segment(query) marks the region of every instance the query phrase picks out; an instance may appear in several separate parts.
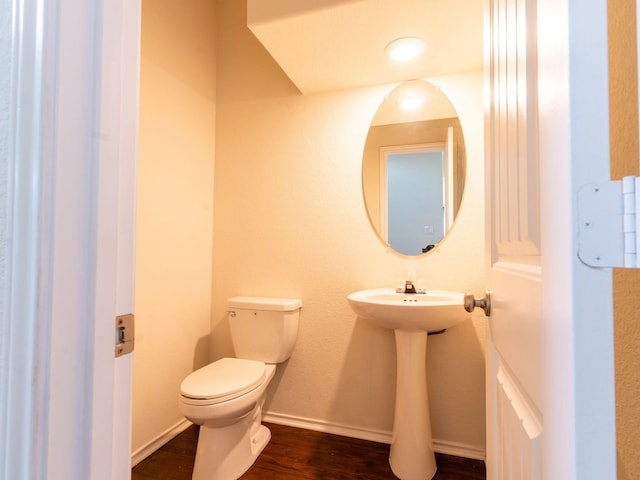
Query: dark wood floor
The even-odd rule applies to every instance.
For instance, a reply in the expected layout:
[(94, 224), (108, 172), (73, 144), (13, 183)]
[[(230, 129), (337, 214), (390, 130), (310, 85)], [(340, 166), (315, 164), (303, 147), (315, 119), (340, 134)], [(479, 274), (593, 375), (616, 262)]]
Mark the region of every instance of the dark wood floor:
[[(240, 478), (244, 480), (304, 480), (311, 479), (334, 480), (392, 480), (396, 478), (391, 471), (388, 462), (389, 445), (278, 425), (268, 424), (272, 434), (271, 441), (247, 473)], [(197, 427), (192, 426), (166, 445), (134, 467), (132, 471), (132, 480), (190, 480), (191, 478), (197, 440)], [(451, 456), (436, 454), (438, 470), (434, 480), (486, 480), (484, 462)]]

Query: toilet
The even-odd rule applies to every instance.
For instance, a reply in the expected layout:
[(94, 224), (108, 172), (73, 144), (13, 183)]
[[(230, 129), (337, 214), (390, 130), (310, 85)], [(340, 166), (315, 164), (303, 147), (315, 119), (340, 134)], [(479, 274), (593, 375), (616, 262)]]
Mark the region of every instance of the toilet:
[(271, 434), (267, 427), (262, 424), (262, 410), (267, 386), (275, 374), (276, 365), (285, 361), (290, 357), (296, 340), (301, 303), (300, 299), (254, 297), (233, 297), (228, 300), (229, 323), (235, 358), (223, 358), (193, 372), (182, 381), (179, 399), (179, 409), (186, 418), (200, 427), (192, 480), (234, 480), (246, 472), (270, 440)]

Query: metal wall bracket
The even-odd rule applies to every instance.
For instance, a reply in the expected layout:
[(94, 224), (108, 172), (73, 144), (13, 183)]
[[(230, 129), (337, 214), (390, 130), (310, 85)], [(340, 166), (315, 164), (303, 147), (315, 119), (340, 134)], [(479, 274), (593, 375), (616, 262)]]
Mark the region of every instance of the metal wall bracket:
[(115, 326), (115, 358), (132, 352), (134, 348), (135, 324), (135, 319), (133, 313), (116, 317)]
[(578, 255), (581, 261), (590, 267), (608, 267), (639, 268), (638, 256), (640, 236), (636, 234), (636, 212), (640, 212), (640, 177), (626, 177), (622, 180), (605, 182), (598, 184), (587, 185), (578, 190)]

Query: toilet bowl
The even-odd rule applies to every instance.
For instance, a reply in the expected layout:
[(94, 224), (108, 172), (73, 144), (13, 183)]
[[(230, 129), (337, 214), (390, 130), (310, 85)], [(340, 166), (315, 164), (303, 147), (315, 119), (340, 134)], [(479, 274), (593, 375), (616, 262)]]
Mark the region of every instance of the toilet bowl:
[(193, 372), (183, 380), (179, 397), (179, 409), (188, 420), (200, 426), (200, 430), (192, 480), (235, 480), (249, 469), (271, 438), (270, 430), (261, 423), (266, 390), (276, 371), (276, 363), (280, 363), (289, 358), (297, 335), (298, 317), (301, 302), (296, 299), (277, 299), (254, 297), (234, 297), (228, 301), (229, 309), (229, 319), (235, 352), (238, 358), (223, 358)]
[(261, 424), (262, 410), (267, 386), (275, 374), (276, 365), (268, 365), (258, 361), (232, 358), (224, 358), (204, 367), (185, 379), (181, 387), (180, 404), (180, 411), (189, 421), (201, 426), (199, 436), (193, 475), (194, 480), (234, 479), (239, 477), (252, 465), (269, 441), (271, 436), (270, 431)]

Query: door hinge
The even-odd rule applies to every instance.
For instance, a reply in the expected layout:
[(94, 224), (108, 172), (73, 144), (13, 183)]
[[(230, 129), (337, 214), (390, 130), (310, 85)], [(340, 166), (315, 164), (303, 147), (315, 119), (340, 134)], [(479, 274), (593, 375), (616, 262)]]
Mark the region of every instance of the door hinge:
[(581, 261), (589, 266), (598, 267), (609, 267), (638, 268), (640, 261), (638, 257), (640, 236), (636, 234), (637, 228), (636, 212), (640, 212), (640, 177), (630, 176), (619, 180), (587, 185), (578, 190), (578, 255)]
[(115, 327), (115, 358), (132, 352), (134, 348), (135, 322), (134, 314), (127, 314), (127, 315), (116, 316)]

